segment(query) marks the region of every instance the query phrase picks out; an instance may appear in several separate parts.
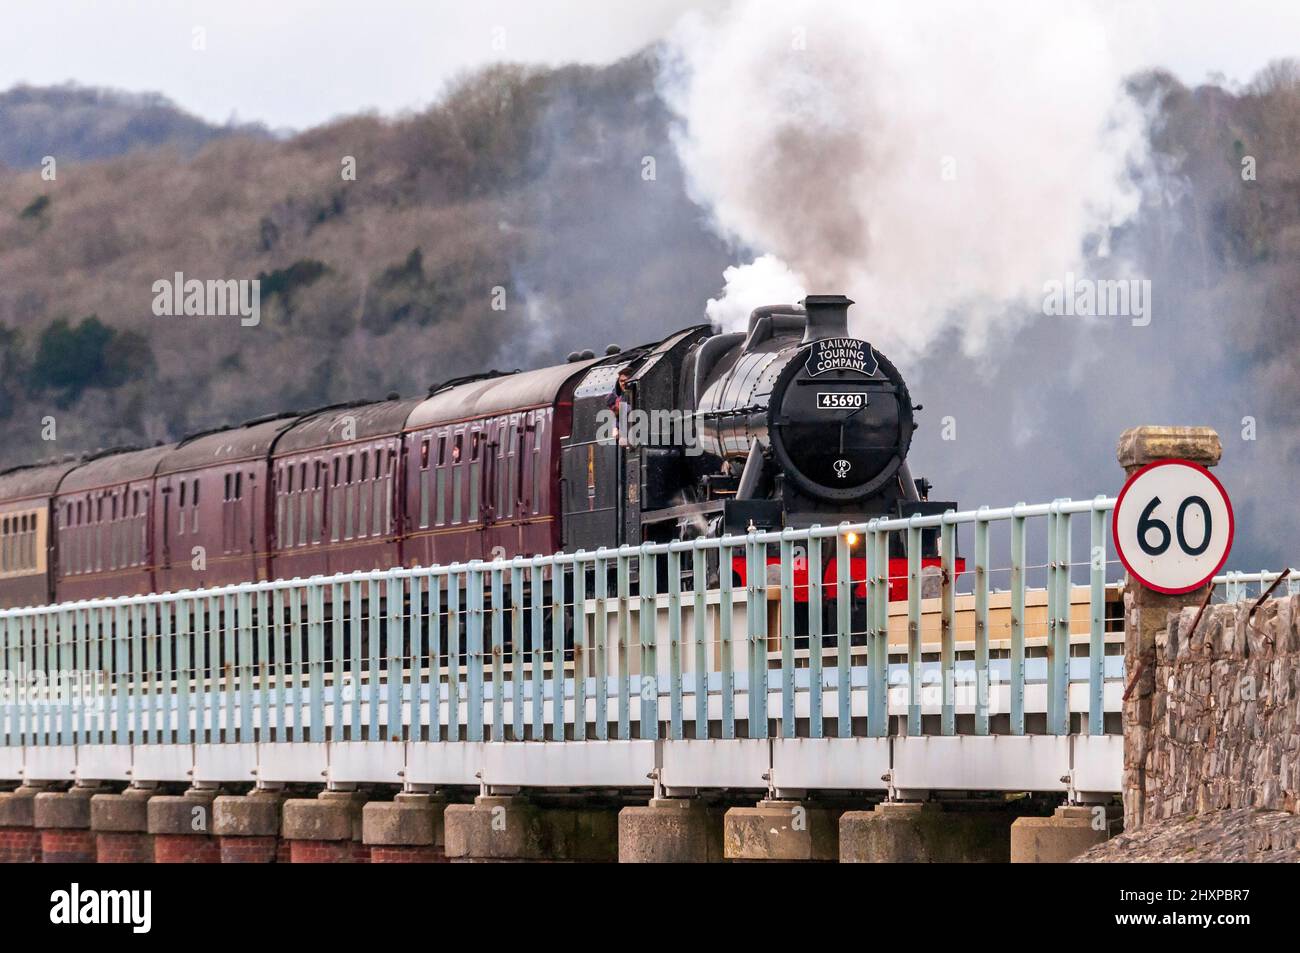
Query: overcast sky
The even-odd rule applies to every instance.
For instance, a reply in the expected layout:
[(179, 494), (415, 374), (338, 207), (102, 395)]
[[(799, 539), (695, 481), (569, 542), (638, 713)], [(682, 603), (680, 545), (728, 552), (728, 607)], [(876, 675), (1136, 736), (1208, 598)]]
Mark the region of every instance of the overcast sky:
[[(632, 52), (663, 35), (686, 9), (722, 7), (728, 0), (74, 0), (6, 0), (0, 37), (0, 90), (22, 81), (40, 85), (67, 82), (164, 93), (185, 108), (213, 121), (260, 120), (273, 127), (304, 128), (339, 115), (370, 109), (391, 113), (422, 106), (436, 98), (447, 78), (466, 68), (501, 59), (543, 63), (606, 62)], [(1243, 82), (1272, 58), (1300, 55), (1300, 0), (1097, 0), (1111, 10), (1112, 40), (1132, 65), (1164, 65), (1186, 81), (1197, 83), (1213, 72)], [(195, 50), (195, 29), (203, 30), (204, 50)]]

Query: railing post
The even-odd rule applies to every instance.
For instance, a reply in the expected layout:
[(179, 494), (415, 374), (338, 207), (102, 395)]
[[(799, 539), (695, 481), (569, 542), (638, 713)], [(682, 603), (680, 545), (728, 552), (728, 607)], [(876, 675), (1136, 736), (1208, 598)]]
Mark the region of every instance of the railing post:
[(681, 568), (680, 551), (671, 547), (667, 555), (669, 646), (670, 739), (677, 740), (683, 738), (682, 683), (682, 617)]
[(735, 686), (732, 636), (734, 609), (733, 564), (732, 547), (722, 544), (719, 548), (719, 646), (722, 713), (721, 735), (723, 739), (735, 739)]
[(781, 684), (782, 702), (781, 733), (783, 737), (792, 738), (795, 734), (794, 630), (795, 618), (794, 563), (792, 531), (788, 529), (783, 532), (780, 547), (780, 602)]
[(940, 659), (941, 697), (941, 734), (948, 736), (955, 735), (956, 683), (955, 660), (955, 638), (956, 537), (956, 526), (949, 518), (954, 511), (949, 510), (944, 514), (940, 532), (940, 546), (942, 563), (941, 592), (941, 636)]
[(544, 718), (544, 611), (545, 599), (542, 560), (539, 556), (532, 560), (530, 580), (531, 634), (531, 700), (532, 740), (541, 741), (545, 739)]
[(551, 564), (552, 578), (552, 606), (551, 645), (552, 667), (552, 740), (565, 741), (565, 591), (565, 565), (556, 560)]
[(1010, 697), (1010, 730), (1012, 735), (1023, 735), (1025, 731), (1025, 591), (1026, 587), (1025, 566), (1026, 518), (1017, 512), (1024, 504), (1018, 502), (1013, 510), (1010, 545), (1011, 549), (1010, 595), (1011, 601), (1010, 628), (1011, 632), (1009, 693)]
[[(448, 696), (447, 741), (461, 741), (460, 722), (460, 664), (461, 642), (461, 608), (460, 579), (464, 576), (453, 569), (447, 573), (447, 636), (446, 640), (448, 669)], [(540, 703), (538, 709), (540, 722)]]
[[(423, 588), (427, 577), (413, 574), (409, 579), (410, 620), (409, 684), (410, 688), (408, 738), (412, 741), (423, 741), (423, 674), (425, 650), (424, 629)], [(338, 634), (341, 630), (338, 607), (336, 585), (335, 590), (335, 606), (333, 614), (335, 636), (333, 661), (336, 707), (341, 709), (338, 699), (338, 673), (342, 658)], [(498, 682), (496, 690), (500, 690)]]
[[(240, 720), (238, 741), (248, 743), (253, 740), (252, 697), (253, 658), (252, 645), (251, 611), (252, 597), (247, 590), (238, 593), (239, 653), (239, 666), (238, 671)], [(163, 642), (165, 647), (167, 640), (165, 636), (165, 626), (160, 626), (160, 631), (164, 632)]]
[[(823, 598), (821, 538), (813, 535), (820, 527), (814, 523), (808, 539), (807, 569), (808, 583), (807, 603), (808, 609), (809, 695), (809, 735), (813, 738), (823, 738), (823, 661), (822, 656)], [(869, 644), (874, 644), (874, 638), (869, 634)]]
[(1089, 734), (1100, 735), (1104, 733), (1105, 593), (1106, 550), (1105, 527), (1105, 511), (1101, 505), (1105, 500), (1105, 496), (1097, 496), (1090, 517), (1090, 596), (1089, 683)]
[[(492, 681), (492, 720), (491, 737), (494, 742), (501, 742), (505, 740), (504, 725), (504, 632), (503, 571), (500, 566), (494, 564), (491, 569), (491, 659)], [(413, 608), (413, 623), (415, 622)]]
[[(381, 588), (378, 580), (372, 578), (367, 585), (368, 648), (367, 655), (369, 724), (367, 740), (376, 741), (381, 739), (380, 700), (381, 597)], [(290, 590), (292, 598), (291, 607), (291, 622), (294, 632), (292, 660), (294, 672), (298, 672), (299, 654), (297, 631), (299, 622), (297, 609), (298, 597), (296, 591)], [(295, 712), (297, 708), (296, 679), (295, 674)], [(295, 713), (295, 727), (299, 716)]]
[(746, 545), (746, 582), (747, 636), (749, 653), (747, 734), (749, 738), (768, 738), (767, 709), (767, 670), (766, 653), (767, 631), (767, 582), (766, 545), (754, 541), (755, 532), (751, 530)]
[(443, 614), (442, 577), (437, 574), (431, 574), (428, 578), (429, 648), (429, 686), (430, 702), (429, 725), (429, 741), (436, 742), (442, 740), (442, 683), (441, 679), (443, 646), (442, 623)]
[(869, 654), (869, 735), (873, 737), (887, 737), (889, 733), (889, 538), (888, 531), (879, 528), (878, 521), (872, 521), (876, 526), (870, 536), (874, 550), (874, 560), (876, 576), (876, 595), (870, 608), (875, 618), (875, 637), (873, 641), (873, 652)]
[(483, 581), (481, 561), (473, 560), (466, 575), (466, 604), (467, 706), (466, 739), (471, 742), (481, 742), (483, 738), (483, 632), (484, 628)]
[[(1058, 533), (1057, 554), (1058, 572), (1057, 576), (1058, 596), (1056, 605), (1057, 613), (1055, 632), (1057, 665), (1055, 670), (1056, 678), (1053, 688), (1054, 734), (1067, 734), (1070, 729), (1069, 689), (1071, 661), (1070, 628), (1072, 591), (1071, 580), (1072, 561), (1071, 530), (1072, 513), (1062, 512), (1058, 515), (1057, 528)], [(1069, 498), (1061, 500), (1062, 504), (1070, 502)]]
[(921, 612), (922, 581), (921, 576), (921, 529), (916, 525), (918, 516), (914, 515), (910, 518), (907, 533), (908, 594), (907, 653), (908, 696), (907, 703), (907, 735), (916, 736), (922, 734), (922, 708), (921, 657), (922, 653)]
[(584, 552), (578, 549), (573, 566), (572, 585), (573, 633), (574, 739), (580, 741), (586, 740), (587, 649), (586, 598), (586, 572), (583, 560)]
[(708, 735), (708, 707), (710, 666), (708, 662), (706, 589), (707, 585), (707, 551), (695, 543), (691, 553), (694, 646), (694, 677), (695, 707), (694, 726), (696, 739), (706, 739)]
[(618, 608), (617, 627), (618, 705), (618, 737), (621, 741), (630, 739), (630, 675), (629, 671), (630, 633), (630, 580), (629, 555), (625, 548), (620, 548), (617, 557), (617, 604)]
[(980, 507), (975, 526), (975, 716), (974, 723), (976, 736), (989, 735), (990, 683), (989, 640), (989, 526), (984, 514), (988, 507)]
[[(364, 622), (362, 614), (362, 589), (359, 581), (354, 581), (350, 584), (349, 609), (351, 687), (352, 691), (350, 740), (359, 741), (362, 737), (362, 718), (361, 709), (362, 687), (362, 630)], [(279, 636), (279, 623), (282, 613), (280, 606), (280, 594), (278, 589), (275, 594), (275, 625), (274, 629), (277, 661), (280, 660), (282, 642)], [(282, 682), (277, 682), (277, 692), (281, 691)], [(437, 707), (433, 715), (437, 717)]]
[[(189, 687), (192, 667), (190, 626), (191, 616), (191, 602), (186, 599), (178, 599), (176, 607), (177, 671), (177, 743), (181, 745), (190, 745), (192, 736), (190, 723), (191, 703)], [(95, 732), (96, 744), (102, 740), (102, 727)], [(98, 619), (95, 626), (96, 633), (100, 630)], [(102, 662), (102, 642), (100, 648)]]
[(850, 567), (851, 560), (847, 534), (847, 523), (841, 523), (836, 534), (836, 547), (837, 671), (837, 737), (844, 738), (851, 737), (851, 716), (852, 694), (850, 665), (852, 588)]
[(608, 739), (608, 674), (607, 651), (608, 627), (607, 597), (608, 583), (608, 562), (603, 548), (597, 550), (594, 567), (595, 599), (595, 647), (594, 666), (596, 678), (595, 687), (595, 718), (596, 738), (603, 741)]

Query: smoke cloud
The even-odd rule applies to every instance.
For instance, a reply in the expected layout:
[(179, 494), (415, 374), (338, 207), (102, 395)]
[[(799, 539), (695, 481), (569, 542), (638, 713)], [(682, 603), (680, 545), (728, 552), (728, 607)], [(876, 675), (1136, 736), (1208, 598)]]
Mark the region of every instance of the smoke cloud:
[(749, 315), (755, 308), (765, 305), (800, 301), (806, 294), (806, 280), (778, 258), (770, 254), (761, 256), (748, 265), (727, 267), (723, 272), (724, 288), (721, 298), (707, 300), (705, 312), (715, 326), (727, 329), (740, 329), (745, 327)]
[(816, 293), (846, 292), (860, 303), (853, 313), (856, 332), (904, 357), (918, 352), (956, 325), (967, 352), (982, 351), (992, 330), (1013, 328), (1040, 310), (1044, 281), (1086, 271), (1085, 253), (1106, 255), (1108, 231), (1132, 219), (1141, 203), (1130, 169), (1146, 161), (1146, 121), (1136, 103), (1122, 95), (1123, 65), (1109, 47), (1103, 18), (1091, 6), (1012, 2), (994, 5), (947, 2), (908, 4), (797, 0), (779, 5), (743, 0), (715, 16), (688, 16), (672, 36), (662, 89), (681, 122), (677, 142), (693, 198), (711, 212), (716, 230), (738, 246), (763, 254), (753, 264), (727, 270), (725, 291), (708, 313), (730, 328), (754, 286), (768, 286), (782, 275)]

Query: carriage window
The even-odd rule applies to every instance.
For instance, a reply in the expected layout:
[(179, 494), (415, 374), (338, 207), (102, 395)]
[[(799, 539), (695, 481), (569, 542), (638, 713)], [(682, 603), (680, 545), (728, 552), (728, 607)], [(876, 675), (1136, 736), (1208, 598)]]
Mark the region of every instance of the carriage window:
[(363, 451), (360, 455), (360, 481), (365, 482), (368, 478), (368, 454)]
[(436, 464), (440, 466), (446, 462), (446, 436), (439, 436), (437, 446)]
[(462, 482), (459, 464), (461, 455), (460, 450), (462, 444), (463, 434), (456, 434), (453, 442), (451, 454), (452, 506), (451, 523), (456, 524), (461, 523), (462, 497)]
[(353, 481), (353, 467), (354, 459), (352, 454), (349, 454), (346, 459), (346, 478), (345, 482), (350, 485)]
[[(339, 540), (340, 526), (339, 516), (340, 492), (329, 492), (329, 502), (330, 538), (334, 543)], [(332, 476), (331, 487), (339, 487), (340, 459), (336, 454), (332, 461)]]
[(313, 501), (312, 506), (312, 519), (311, 540), (318, 543), (322, 541), (323, 535), (323, 498), (322, 487), (325, 479), (327, 467), (324, 462), (318, 460), (315, 464)]
[(234, 476), (234, 497), (237, 501), (242, 498), (242, 473), (237, 472)]

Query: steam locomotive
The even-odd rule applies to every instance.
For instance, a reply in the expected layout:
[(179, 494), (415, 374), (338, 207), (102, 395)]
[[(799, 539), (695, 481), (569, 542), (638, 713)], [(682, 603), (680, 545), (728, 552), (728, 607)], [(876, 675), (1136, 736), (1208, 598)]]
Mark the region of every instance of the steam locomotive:
[[(956, 503), (928, 501), (929, 482), (912, 478), (906, 461), (916, 413), (904, 379), (882, 353), (848, 334), (846, 296), (814, 294), (799, 304), (755, 309), (744, 332), (718, 333), (709, 324), (691, 327), (644, 347), (572, 354), (564, 365), (529, 371), (490, 372), (443, 382), (422, 398), (362, 402), (268, 416), (148, 449), (123, 448), (0, 472), (0, 606), (10, 607), (369, 569), (499, 558), (736, 532), (942, 512)], [(938, 564), (936, 532), (925, 532), (922, 564)], [(851, 541), (852, 579), (866, 578), (860, 543)], [(890, 598), (905, 594), (902, 566), (891, 566)], [(891, 563), (904, 557), (902, 538), (891, 541)], [(745, 584), (745, 563), (731, 566), (737, 584)], [(826, 579), (835, 580), (835, 560), (825, 560)], [(806, 600), (807, 577), (795, 582)]]

